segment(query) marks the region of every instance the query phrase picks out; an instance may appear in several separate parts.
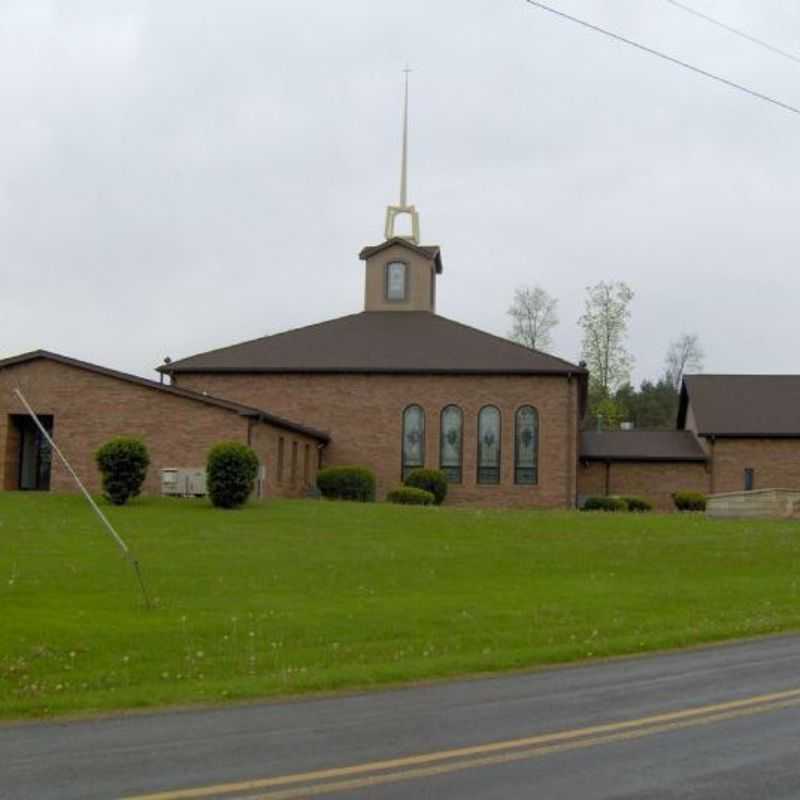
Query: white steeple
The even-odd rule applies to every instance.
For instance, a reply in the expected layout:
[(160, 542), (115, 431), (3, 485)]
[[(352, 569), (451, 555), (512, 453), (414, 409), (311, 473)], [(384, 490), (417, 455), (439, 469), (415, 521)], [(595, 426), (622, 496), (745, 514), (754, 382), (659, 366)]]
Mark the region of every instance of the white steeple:
[(408, 90), (410, 69), (407, 65), (403, 71), (405, 76), (402, 149), (401, 164), (400, 199), (399, 205), (391, 205), (387, 207), (385, 230), (385, 236), (387, 240), (395, 237), (395, 223), (398, 216), (407, 215), (411, 217), (411, 234), (400, 237), (408, 240), (416, 244), (420, 244), (419, 221), (419, 215), (414, 206), (407, 203), (408, 136), (408, 103), (409, 95)]

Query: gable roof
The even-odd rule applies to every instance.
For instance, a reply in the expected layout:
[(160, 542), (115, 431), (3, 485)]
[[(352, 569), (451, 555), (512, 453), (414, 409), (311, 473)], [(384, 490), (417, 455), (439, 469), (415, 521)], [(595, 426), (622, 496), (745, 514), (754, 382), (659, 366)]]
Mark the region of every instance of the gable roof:
[(326, 444), (330, 438), (327, 433), (286, 419), (266, 411), (221, 398), (175, 386), (166, 385), (137, 376), (44, 350), (37, 350), (0, 360), (0, 370), (9, 367), (37, 360), (48, 360), (141, 386), (177, 397), (230, 411), (245, 417), (268, 423), (280, 428), (308, 435)]
[(418, 245), (402, 237), (393, 237), (377, 245), (365, 247), (360, 251), (359, 256), (360, 260), (365, 260), (373, 255), (382, 251), (392, 246), (397, 245), (404, 247), (434, 262), (435, 269), (437, 274), (443, 273), (443, 267), (441, 255), (441, 248), (437, 245)]
[(678, 427), (685, 428), (689, 405), (693, 412), (698, 434), (704, 436), (755, 438), (787, 438), (800, 437), (800, 375), (694, 375), (683, 378), (678, 417)]
[(631, 431), (585, 431), (581, 433), (579, 455), (579, 459), (587, 461), (640, 461), (663, 462), (705, 462), (707, 458), (701, 446), (691, 431), (679, 430), (655, 431), (633, 430)]
[(436, 374), (491, 374), (572, 375), (584, 378), (588, 374), (584, 368), (561, 359), (526, 347), (426, 311), (366, 311), (211, 351), (159, 366), (158, 371), (169, 373), (205, 372)]

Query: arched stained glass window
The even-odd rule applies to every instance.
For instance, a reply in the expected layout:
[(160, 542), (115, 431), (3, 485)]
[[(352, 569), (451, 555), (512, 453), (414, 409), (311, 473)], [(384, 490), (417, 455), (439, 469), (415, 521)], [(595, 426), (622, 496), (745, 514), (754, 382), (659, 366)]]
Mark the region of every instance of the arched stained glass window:
[(403, 481), (411, 470), (424, 466), (425, 436), (424, 410), (418, 405), (409, 405), (403, 413), (402, 463), (402, 477)]
[(538, 412), (531, 406), (522, 406), (516, 411), (515, 426), (515, 484), (532, 485), (538, 483), (538, 449), (539, 429)]
[(462, 478), (463, 426), (463, 414), (461, 409), (454, 405), (448, 405), (441, 411), (440, 453), (440, 468), (446, 475), (449, 483), (462, 483)]
[(501, 417), (500, 412), (495, 406), (485, 406), (480, 410), (478, 420), (478, 469), (477, 480), (479, 484), (496, 484), (500, 482), (501, 427)]

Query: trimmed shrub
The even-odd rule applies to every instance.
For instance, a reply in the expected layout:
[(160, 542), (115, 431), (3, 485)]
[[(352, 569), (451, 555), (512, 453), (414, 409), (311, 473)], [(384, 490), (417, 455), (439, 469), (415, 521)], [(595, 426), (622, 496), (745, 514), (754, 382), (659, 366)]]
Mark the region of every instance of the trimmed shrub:
[(387, 502), (406, 505), (418, 505), (427, 506), (435, 503), (435, 497), (432, 492), (410, 486), (402, 486), (390, 491), (387, 495)]
[(653, 510), (653, 505), (647, 500), (643, 498), (626, 496), (622, 498), (627, 504), (627, 510), (631, 512), (647, 512)]
[(319, 471), (317, 478), (317, 486), (324, 497), (331, 499), (349, 500), (363, 502), (372, 502), (375, 498), (375, 489), (376, 483), (374, 474), (367, 468), (356, 466), (336, 466), (325, 468)]
[(628, 510), (628, 504), (623, 498), (617, 497), (596, 496), (587, 498), (582, 508), (583, 511), (623, 512)]
[(103, 496), (114, 505), (123, 505), (132, 497), (139, 496), (150, 461), (147, 449), (141, 440), (128, 437), (120, 437), (110, 440), (96, 451), (95, 458), (102, 477)]
[(209, 453), (207, 463), (207, 488), (212, 504), (217, 507), (229, 509), (243, 505), (253, 491), (258, 471), (259, 462), (256, 454), (251, 448), (237, 442), (223, 442), (214, 446)]
[(433, 494), (435, 504), (440, 505), (444, 500), (447, 494), (448, 484), (446, 474), (440, 470), (419, 468), (411, 471), (406, 478), (404, 482), (406, 486), (424, 490)]
[(676, 508), (680, 511), (705, 511), (706, 507), (706, 498), (702, 493), (685, 491), (683, 492), (677, 492), (671, 495)]

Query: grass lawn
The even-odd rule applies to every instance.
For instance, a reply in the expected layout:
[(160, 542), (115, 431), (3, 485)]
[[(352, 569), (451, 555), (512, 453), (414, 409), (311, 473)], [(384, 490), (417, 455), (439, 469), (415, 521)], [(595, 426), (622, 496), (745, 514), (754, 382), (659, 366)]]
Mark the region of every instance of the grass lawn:
[(0, 716), (8, 718), (288, 694), (507, 669), (650, 650), (800, 628), (800, 523), (788, 521), (709, 521), (698, 515), (620, 515), (415, 508), (306, 501), (279, 501), (234, 512), (213, 510), (205, 501), (139, 499), (128, 507), (106, 509), (139, 558), (156, 608), (144, 610), (133, 574), (81, 497), (0, 493)]

